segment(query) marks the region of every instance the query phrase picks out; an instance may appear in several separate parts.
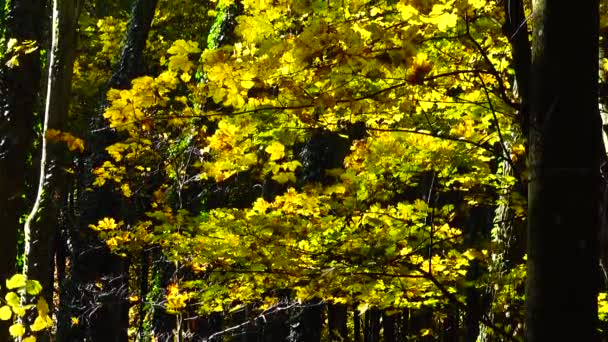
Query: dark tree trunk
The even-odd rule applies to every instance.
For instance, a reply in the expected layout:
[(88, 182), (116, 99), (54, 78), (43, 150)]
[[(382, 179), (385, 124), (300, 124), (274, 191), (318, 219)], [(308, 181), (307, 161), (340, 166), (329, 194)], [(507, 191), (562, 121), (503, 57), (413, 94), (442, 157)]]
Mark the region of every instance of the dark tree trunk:
[[(17, 239), (21, 226), (19, 219), (25, 211), (22, 200), (25, 188), (27, 161), (34, 137), (34, 111), (38, 101), (37, 97), (41, 78), (40, 48), (35, 51), (19, 57), (19, 65), (12, 68), (6, 67), (3, 59), (0, 70), (0, 222), (2, 222), (2, 237), (0, 247), (0, 279), (6, 279), (16, 272)], [(6, 39), (16, 38), (20, 44), (26, 40), (33, 40), (40, 47), (43, 29), (44, 7), (45, 2), (37, 0), (13, 0), (8, 4), (8, 12), (4, 21)], [(0, 325), (0, 341), (9, 341), (8, 328), (9, 322), (3, 321)]]
[(324, 304), (317, 300), (305, 303), (303, 308), (300, 310), (299, 315), (292, 318), (290, 337), (289, 340), (296, 342), (320, 342), (321, 340), (323, 324), (323, 316)]
[[(162, 302), (165, 298), (165, 290), (171, 282), (171, 277), (175, 270), (174, 265), (164, 257), (157, 248), (153, 254), (154, 263), (150, 297), (147, 298), (147, 302), (156, 303)], [(173, 336), (173, 332), (176, 327), (176, 316), (167, 313), (163, 307), (154, 305), (151, 307), (152, 327), (154, 338), (158, 341), (171, 341)]]
[(388, 315), (385, 311), (382, 315), (383, 337), (383, 341), (386, 342), (396, 342), (395, 319), (396, 315)]
[(138, 314), (139, 312), (139, 322), (138, 333), (140, 342), (146, 341), (147, 337), (147, 333), (145, 325), (145, 318), (147, 306), (147, 297), (149, 293), (149, 273), (150, 269), (149, 258), (149, 251), (143, 251), (141, 257), (140, 268), (141, 266), (139, 277), (140, 277), (139, 282), (140, 300)]
[(533, 60), (532, 71), (530, 137), (530, 167), (528, 235), (528, 268), (526, 334), (527, 341), (598, 341), (597, 296), (599, 281), (598, 252), (598, 207), (600, 183), (600, 169), (601, 123), (598, 111), (598, 0), (580, 2), (560, 1), (536, 1), (534, 9)]
[[(466, 221), (464, 228), (465, 235), (464, 242), (465, 247), (469, 248), (473, 248), (478, 241), (484, 241), (488, 234), (492, 225), (493, 213), (493, 209), (486, 206), (479, 206), (470, 209), (470, 214)], [(484, 311), (484, 304), (481, 290), (469, 285), (465, 290), (466, 298), (466, 305), (467, 309), (464, 313), (464, 330), (465, 340), (470, 341), (475, 341), (479, 333), (479, 323)], [(467, 281), (474, 282), (479, 281), (483, 271), (479, 262), (473, 260), (467, 274)]]
[(279, 341), (288, 341), (289, 337), (290, 330), (289, 323), (289, 310), (280, 310), (275, 312), (271, 312), (267, 317), (267, 321), (263, 322), (260, 341), (270, 342)]
[[(33, 52), (19, 57), (19, 65), (9, 68), (3, 62), (0, 71), (0, 188), (2, 194), (0, 198), (0, 220), (2, 224), (2, 245), (0, 249), (0, 279), (6, 279), (15, 273), (17, 238), (17, 233), (21, 228), (19, 221), (20, 216), (24, 213), (22, 198), (27, 167), (26, 161), (34, 138), (34, 111), (38, 102), (37, 98), (41, 77), (40, 56), (39, 49)], [(6, 39), (16, 38), (19, 44), (27, 40), (33, 40), (39, 48), (42, 35), (42, 23), (40, 19), (44, 16), (44, 2), (32, 0), (15, 0), (10, 2), (8, 14), (6, 20)]]
[(330, 304), (327, 306), (328, 316), (328, 324), (330, 340), (333, 341), (348, 341), (347, 314), (347, 306), (344, 304)]
[(355, 310), (353, 310), (354, 331), (354, 336), (353, 341), (356, 342), (361, 342), (361, 320), (359, 311), (357, 310), (355, 305)]
[(444, 322), (442, 336), (441, 340), (448, 342), (454, 341), (458, 341), (460, 335), (459, 318), (460, 311), (457, 306), (452, 307), (447, 307), (447, 316)]
[(381, 327), (380, 320), (381, 314), (378, 309), (371, 309), (365, 312), (364, 337), (364, 342), (380, 342), (380, 331)]
[(126, 39), (125, 45), (122, 51), (121, 57), (108, 84), (108, 88), (124, 88), (128, 87), (132, 79), (144, 73), (143, 66), (143, 54), (154, 14), (158, 0), (135, 0), (131, 12), (131, 19)]

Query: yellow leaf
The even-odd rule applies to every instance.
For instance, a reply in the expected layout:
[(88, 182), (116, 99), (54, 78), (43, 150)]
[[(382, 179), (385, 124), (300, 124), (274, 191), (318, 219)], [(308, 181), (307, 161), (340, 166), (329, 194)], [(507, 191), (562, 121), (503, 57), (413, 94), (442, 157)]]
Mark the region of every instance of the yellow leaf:
[(180, 75), (180, 79), (185, 83), (189, 82), (191, 78), (191, 75), (189, 73), (185, 72)]
[(22, 274), (14, 274), (10, 279), (6, 280), (6, 285), (8, 289), (13, 289), (23, 287), (26, 285), (26, 279), (24, 275)]
[(128, 184), (124, 184), (121, 186), (121, 190), (124, 196), (127, 197), (131, 197), (132, 195), (131, 189), (130, 188)]
[(116, 222), (113, 218), (107, 218), (107, 217), (99, 221), (98, 222), (97, 229), (102, 230), (111, 230), (117, 228), (118, 226)]
[(198, 43), (193, 41), (189, 41), (181, 40), (182, 39), (175, 41), (173, 44), (167, 51), (170, 54), (180, 54), (197, 53), (201, 51), (198, 47)]
[(12, 51), (13, 47), (15, 47), (17, 45), (18, 41), (16, 38), (10, 38), (7, 44), (7, 46), (6, 51), (8, 52)]
[(274, 142), (267, 147), (266, 147), (265, 151), (270, 154), (270, 160), (273, 161), (279, 160), (285, 156), (285, 146), (278, 142)]
[(187, 72), (188, 71), (193, 67), (193, 63), (188, 59), (187, 55), (183, 55), (182, 54), (178, 55), (172, 56), (169, 58), (169, 62), (168, 64), (169, 70), (182, 70)]
[(47, 129), (45, 133), (45, 137), (50, 141), (59, 141), (61, 136), (61, 131), (54, 129)]
[(11, 319), (12, 315), (12, 312), (9, 306), (5, 305), (0, 308), (0, 320), (6, 321), (7, 320)]
[(29, 336), (25, 338), (21, 341), (24, 342), (35, 342), (37, 341), (35, 336)]
[(9, 68), (19, 67), (19, 63), (18, 56), (20, 55), (13, 55), (6, 63), (5, 65)]
[(12, 337), (22, 337), (25, 332), (25, 327), (20, 323), (15, 323), (9, 327), (9, 332)]
[(35, 319), (33, 324), (31, 325), (30, 326), (31, 330), (35, 332), (43, 330), (47, 327), (46, 323), (42, 316), (38, 315)]
[(26, 291), (26, 293), (33, 296), (37, 295), (42, 291), (42, 287), (40, 283), (36, 280), (27, 280), (25, 287)]
[(248, 89), (252, 88), (255, 84), (255, 82), (251, 80), (242, 80), (241, 82), (241, 86), (246, 89)]
[(37, 303), (36, 307), (39, 315), (43, 316), (48, 315), (49, 311), (49, 308), (48, 304), (44, 298), (40, 297), (37, 302)]
[(487, 3), (486, 4), (486, 0), (468, 0), (469, 5), (470, 5), (475, 9), (480, 9), (484, 7)]
[(295, 182), (296, 181), (295, 174), (292, 172), (281, 172), (277, 174), (272, 176), (272, 179), (276, 181), (281, 184), (287, 183), (289, 181)]
[(247, 72), (242, 75), (241, 84), (241, 86), (246, 89), (248, 89), (252, 88), (255, 84), (254, 80), (253, 82), (254, 75), (251, 73)]

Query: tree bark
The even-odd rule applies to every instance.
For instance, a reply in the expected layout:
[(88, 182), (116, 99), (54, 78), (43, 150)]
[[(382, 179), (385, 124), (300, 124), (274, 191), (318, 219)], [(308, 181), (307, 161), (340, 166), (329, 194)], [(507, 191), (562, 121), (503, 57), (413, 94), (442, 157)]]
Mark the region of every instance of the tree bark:
[(327, 304), (328, 318), (328, 323), (330, 339), (332, 341), (348, 341), (347, 314), (347, 306), (344, 304)]
[[(39, 49), (31, 53), (19, 57), (19, 65), (11, 68), (2, 64), (0, 72), (0, 190), (4, 194), (0, 198), (0, 221), (3, 222), (2, 243), (0, 250), (0, 279), (6, 279), (15, 273), (17, 238), (17, 232), (22, 228), (18, 220), (24, 211), (22, 198), (27, 167), (26, 160), (34, 138), (34, 112), (37, 102), (37, 98), (41, 75)], [(13, 38), (22, 43), (26, 40), (34, 40), (39, 47), (42, 34), (42, 26), (39, 20), (43, 15), (43, 2), (32, 0), (17, 0), (11, 1), (6, 23), (6, 40)]]
[[(522, 260), (525, 250), (525, 223), (523, 219), (516, 216), (512, 208), (514, 196), (527, 196), (526, 187), (521, 178), (522, 172), (525, 168), (525, 156), (519, 156), (518, 160), (504, 160), (500, 171), (503, 176), (514, 176), (518, 178), (516, 184), (511, 188), (499, 194), (499, 198), (503, 203), (496, 208), (492, 238), (493, 245), (496, 246), (492, 253), (489, 269), (491, 282), (486, 291), (488, 295), (490, 304), (487, 316), (490, 321), (494, 323), (495, 315), (493, 305), (498, 291), (495, 287), (496, 284), (502, 284), (501, 280), (510, 269)], [(519, 134), (528, 132), (529, 118), (529, 104), (531, 68), (531, 48), (528, 33), (527, 21), (522, 0), (504, 0), (505, 22), (503, 26), (503, 33), (510, 41), (513, 67), (515, 74), (514, 96), (520, 99), (518, 112), (520, 132), (516, 129), (509, 135), (504, 135), (509, 138), (505, 143), (504, 150), (511, 152), (513, 143), (518, 140)], [(484, 324), (480, 324), (479, 342), (483, 342), (492, 340), (491, 329)]]
[(357, 307), (356, 305), (354, 306), (353, 315), (354, 334), (353, 341), (356, 342), (361, 342), (361, 319), (360, 314), (358, 309), (357, 311)]
[[(69, 166), (69, 161), (65, 152), (65, 147), (61, 144), (54, 144), (48, 145), (43, 141), (43, 155), (40, 166), (39, 195), (25, 227), (25, 249), (24, 272), (28, 278), (37, 280), (42, 284), (44, 297), (51, 303), (53, 294), (53, 276), (54, 244), (57, 228), (63, 225), (61, 212), (66, 203), (68, 173), (64, 172)], [(53, 2), (52, 41), (49, 51), (48, 75), (44, 125), (45, 129), (55, 129), (64, 131), (67, 126), (70, 97), (72, 74), (76, 44), (76, 30), (80, 8), (82, 4), (80, 0), (57, 0)]]
[(304, 304), (304, 307), (299, 310), (300, 311), (297, 316), (292, 318), (294, 323), (291, 324), (292, 330), (290, 333), (290, 341), (307, 342), (320, 342), (322, 337), (323, 321), (323, 313), (325, 305), (321, 300), (313, 300)]
[[(34, 137), (34, 112), (37, 106), (37, 96), (41, 79), (40, 48), (35, 51), (19, 57), (19, 65), (9, 69), (2, 60), (0, 71), (0, 194), (0, 222), (2, 222), (2, 237), (0, 247), (0, 281), (6, 279), (16, 272), (16, 261), (18, 233), (21, 229), (20, 218), (25, 211), (23, 200), (28, 165), (27, 161)], [(8, 4), (8, 12), (3, 21), (6, 41), (14, 37), (21, 44), (26, 40), (33, 40), (39, 48), (43, 29), (44, 2), (36, 0), (13, 0)], [(9, 341), (8, 328), (10, 322), (2, 321), (0, 325), (0, 341)]]
[(397, 315), (389, 315), (385, 312), (383, 312), (382, 317), (383, 334), (383, 338), (384, 342), (395, 342), (396, 340), (395, 321), (395, 317), (397, 317)]
[(527, 341), (597, 341), (597, 296), (599, 280), (598, 253), (598, 207), (600, 183), (601, 122), (598, 112), (598, 1), (571, 2), (536, 0), (534, 4), (534, 19), (532, 81), (530, 102), (531, 114), (529, 133), (530, 155), (529, 162), (530, 168), (528, 234), (528, 266), (526, 332)]

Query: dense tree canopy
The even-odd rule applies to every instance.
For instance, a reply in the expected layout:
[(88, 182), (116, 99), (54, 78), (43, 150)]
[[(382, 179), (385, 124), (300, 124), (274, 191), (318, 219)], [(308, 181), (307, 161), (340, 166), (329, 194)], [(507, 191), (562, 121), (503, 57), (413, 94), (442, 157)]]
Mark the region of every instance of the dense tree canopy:
[[(50, 10), (34, 1), (14, 0), (4, 6), (1, 94), (14, 98), (40, 94), (17, 122), (12, 107), (0, 123), (0, 183), (1, 188), (0, 215), (7, 223), (5, 236), (18, 236), (19, 219), (31, 210), (12, 202), (16, 196), (35, 208), (26, 220), (25, 243), (9, 240), (10, 249), (25, 248), (25, 256), (3, 255), (5, 265), (25, 264), (25, 276), (11, 277), (0, 320), (14, 320), (8, 332), (17, 339), (71, 341), (230, 341), (287, 341), (524, 340), (525, 332), (551, 325), (556, 314), (525, 319), (526, 247), (534, 269), (527, 289), (535, 313), (559, 309), (559, 295), (565, 287), (586, 300), (586, 324), (572, 323), (572, 330), (594, 339), (604, 335), (608, 309), (604, 281), (599, 279), (599, 235), (602, 179), (598, 90), (606, 64), (598, 49), (606, 20), (588, 20), (587, 15), (602, 8), (596, 2), (581, 10), (541, 10), (545, 4), (514, 0), (352, 0), (78, 1), (54, 0)], [(13, 19), (34, 20), (13, 9), (27, 6), (56, 13), (37, 36), (19, 36), (11, 27)], [(580, 31), (551, 31), (555, 13), (574, 15)], [(555, 60), (554, 39), (567, 34), (566, 54)], [(562, 72), (569, 60), (584, 55), (586, 67)], [(585, 174), (563, 173), (559, 179), (540, 177), (565, 168), (588, 170)], [(25, 87), (18, 77), (48, 69), (47, 81), (28, 78)], [(553, 85), (565, 83), (556, 93), (573, 97), (568, 101), (553, 101)], [(530, 180), (531, 222), (527, 241), (528, 187)], [(563, 215), (566, 225), (551, 219), (572, 207), (572, 215)], [(21, 132), (36, 132), (43, 142), (35, 143)], [(558, 287), (565, 272), (581, 271)], [(36, 196), (37, 174), (41, 171), (40, 190)], [(544, 340), (529, 332), (530, 341)], [(11, 267), (0, 275), (10, 278)], [(587, 230), (572, 228), (583, 222)], [(576, 308), (565, 300), (564, 308)]]

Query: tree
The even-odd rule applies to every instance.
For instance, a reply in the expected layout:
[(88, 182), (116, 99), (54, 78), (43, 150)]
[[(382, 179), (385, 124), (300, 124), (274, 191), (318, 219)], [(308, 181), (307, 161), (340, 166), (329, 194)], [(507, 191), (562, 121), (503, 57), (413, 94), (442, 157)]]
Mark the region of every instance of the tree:
[(76, 30), (82, 2), (66, 0), (66, 1), (57, 0), (52, 3), (51, 42), (49, 49), (48, 72), (46, 82), (47, 86), (42, 127), (43, 126), (38, 185), (36, 198), (24, 225), (24, 261), (23, 272), (28, 278), (40, 281), (44, 291), (44, 297), (49, 299), (53, 298), (54, 267), (56, 236), (60, 226), (67, 225), (64, 205), (68, 191), (68, 182), (70, 178), (66, 171), (71, 166), (66, 151), (66, 146), (57, 142), (67, 142), (70, 150), (82, 152), (84, 148), (83, 141), (66, 132), (67, 128), (72, 80), (72, 72), (76, 47)]
[[(528, 270), (526, 331), (527, 341), (570, 340), (597, 341), (597, 297), (599, 281), (598, 256), (598, 210), (600, 182), (601, 123), (598, 111), (598, 1), (593, 1), (577, 4), (566, 2), (538, 1), (535, 5), (533, 44), (533, 56), (530, 105), (531, 111), (529, 145), (530, 177), (528, 219)], [(566, 20), (573, 25), (565, 27)]]
[[(504, 289), (514, 286), (517, 280), (523, 280), (516, 275), (521, 273), (520, 265), (525, 252), (525, 214), (522, 209), (521, 203), (526, 200), (527, 190), (527, 183), (523, 178), (523, 174), (526, 167), (526, 155), (518, 155), (511, 161), (504, 160), (499, 171), (505, 176), (513, 176), (517, 182), (512, 186), (498, 191), (499, 202), (497, 206), (494, 219), (495, 227), (492, 231), (492, 239), (494, 246), (488, 272), (491, 280), (486, 291), (489, 299), (488, 317), (493, 321), (504, 320), (504, 317), (498, 318), (494, 316), (498, 313), (510, 313), (512, 325), (511, 330), (522, 329), (523, 318), (518, 313), (517, 303), (513, 298), (517, 291)], [(514, 96), (519, 102), (519, 107), (516, 112), (519, 123), (507, 139), (506, 149), (511, 153), (522, 144), (517, 145), (520, 137), (525, 137), (528, 130), (529, 120), (529, 107), (531, 63), (531, 49), (526, 14), (524, 8), (524, 2), (520, 0), (508, 0), (503, 2), (504, 18), (503, 32), (508, 39), (510, 43), (514, 76), (514, 80), (517, 85), (514, 89)], [(488, 341), (495, 337), (487, 325), (481, 323), (479, 341)], [(512, 306), (508, 311), (503, 309), (507, 296)]]
[[(34, 116), (37, 106), (38, 85), (41, 77), (40, 58), (40, 49), (44, 22), (38, 19), (43, 17), (43, 2), (34, 0), (16, 0), (8, 2), (8, 12), (5, 20), (4, 35), (6, 46), (2, 46), (4, 53), (0, 70), (0, 189), (0, 220), (2, 224), (2, 245), (0, 249), (0, 279), (8, 279), (16, 270), (18, 235), (21, 228), (20, 218), (25, 211), (23, 200), (25, 195), (28, 164), (28, 157), (32, 152), (31, 148), (34, 137)], [(5, 324), (0, 324), (0, 340), (6, 340), (10, 338)]]

